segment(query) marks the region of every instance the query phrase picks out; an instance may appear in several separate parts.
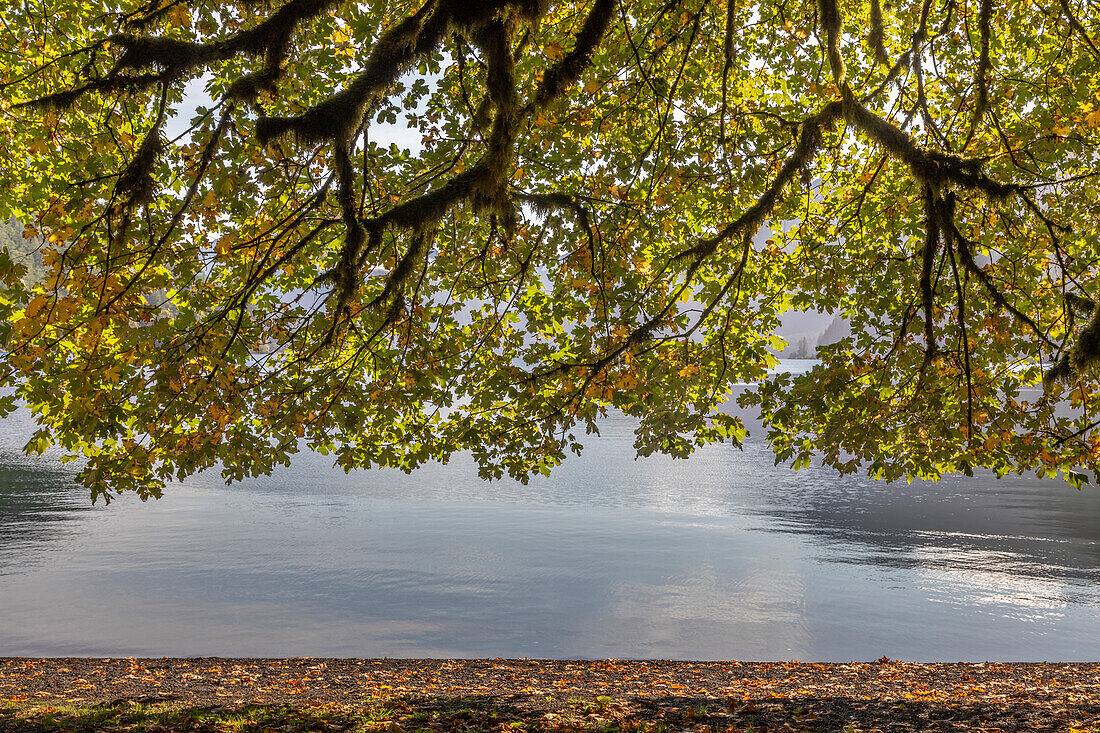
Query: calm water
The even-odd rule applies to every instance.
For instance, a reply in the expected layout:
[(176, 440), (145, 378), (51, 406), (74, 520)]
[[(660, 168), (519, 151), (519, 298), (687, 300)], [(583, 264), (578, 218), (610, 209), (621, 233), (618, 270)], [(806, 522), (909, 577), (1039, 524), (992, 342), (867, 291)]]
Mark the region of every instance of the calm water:
[(526, 487), (508, 482), (482, 484), (467, 461), (424, 469), (411, 476), (382, 470), (345, 475), (320, 456), (304, 456), (271, 478), (225, 488), (216, 476), (201, 476), (146, 504), (130, 499), (90, 508), (85, 492), (71, 485), (71, 471), (51, 460), (30, 460), (17, 452), (30, 428), (20, 415), (0, 427), (0, 655), (456, 656), (863, 660), (886, 656), (911, 660), (1100, 660), (1100, 492), (1030, 479), (979, 479), (891, 485), (810, 469), (797, 473), (775, 468), (765, 448), (710, 447), (688, 461), (632, 460), (630, 423), (609, 419), (602, 438), (590, 441), (584, 456)]

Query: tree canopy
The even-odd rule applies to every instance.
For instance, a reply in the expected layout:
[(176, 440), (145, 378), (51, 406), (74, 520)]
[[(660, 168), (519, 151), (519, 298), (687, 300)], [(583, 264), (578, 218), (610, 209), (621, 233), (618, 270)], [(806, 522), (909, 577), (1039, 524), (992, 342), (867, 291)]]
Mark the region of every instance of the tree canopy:
[[(760, 410), (778, 460), (801, 466), (816, 456), (837, 469), (894, 479), (987, 469), (1085, 479), (1100, 466), (1100, 382), (1091, 367), (1100, 357), (1098, 194), (1100, 127), (1100, 10), (1084, 0), (567, 0), (390, 0), (364, 3), (333, 0), (18, 0), (0, 9), (0, 122), (8, 149), (0, 162), (0, 220), (19, 219), (42, 243), (42, 276), (30, 279), (13, 256), (0, 257), (4, 406), (26, 402), (40, 426), (27, 450), (57, 447), (85, 461), (79, 478), (99, 497), (126, 490), (157, 496), (165, 482), (217, 465), (227, 480), (268, 472), (305, 446), (329, 454), (344, 468), (380, 465), (407, 469), (469, 450), (486, 478), (544, 473), (581, 445), (609, 408), (638, 418), (636, 450), (686, 456), (699, 444), (744, 439), (745, 427), (721, 405), (742, 384), (740, 403)], [(792, 308), (840, 314), (853, 334), (820, 350), (821, 364), (805, 375), (773, 374), (779, 316)]]

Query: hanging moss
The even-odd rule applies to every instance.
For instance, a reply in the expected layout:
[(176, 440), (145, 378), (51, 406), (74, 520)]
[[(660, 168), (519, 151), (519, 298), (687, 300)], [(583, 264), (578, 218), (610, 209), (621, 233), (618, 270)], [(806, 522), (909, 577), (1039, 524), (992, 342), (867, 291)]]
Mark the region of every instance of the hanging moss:
[(254, 102), (262, 92), (272, 93), (276, 92), (276, 84), (285, 72), (281, 66), (264, 68), (260, 71), (245, 75), (235, 81), (226, 91), (226, 98), (248, 102)]
[(88, 84), (76, 89), (63, 91), (32, 100), (17, 106), (17, 108), (23, 106), (46, 111), (63, 111), (69, 109), (88, 89)]
[(868, 42), (872, 49), (875, 60), (879, 63), (884, 64), (888, 63), (888, 55), (884, 45), (885, 36), (882, 11), (881, 7), (880, 0), (870, 0), (870, 16), (871, 28), (868, 35)]
[(1081, 330), (1068, 354), (1071, 367), (1078, 373), (1089, 370), (1100, 362), (1100, 309), (1093, 309), (1093, 314), (1087, 325)]
[(356, 89), (350, 87), (316, 105), (301, 115), (290, 117), (263, 117), (256, 122), (256, 134), (259, 141), (265, 145), (275, 139), (290, 135), (299, 143), (310, 145), (328, 141), (346, 144), (350, 141), (351, 133), (359, 126), (367, 100), (360, 95)]
[(256, 122), (256, 135), (263, 145), (274, 139), (288, 136), (308, 145), (332, 140), (341, 145), (349, 140), (352, 132), (358, 128), (372, 96), (378, 94), (395, 82), (414, 60), (420, 43), (432, 42), (432, 49), (441, 40), (449, 25), (443, 17), (430, 25), (430, 38), (421, 38), (426, 22), (431, 16), (436, 4), (428, 2), (415, 14), (407, 18), (382, 36), (375, 44), (363, 71), (344, 89), (332, 95), (300, 115), (289, 117), (262, 117)]
[(1076, 312), (1086, 317), (1091, 317), (1096, 308), (1095, 301), (1082, 295), (1068, 291), (1064, 296), (1065, 303)]
[(827, 53), (830, 66), (837, 86), (843, 88), (846, 84), (846, 66), (839, 49), (839, 43), (842, 30), (842, 17), (836, 0), (820, 0), (818, 10), (821, 27), (826, 37)]
[(678, 255), (676, 259), (694, 258), (697, 263), (714, 253), (721, 244), (739, 234), (751, 238), (763, 223), (778, 202), (787, 184), (812, 161), (823, 142), (823, 130), (832, 126), (842, 115), (842, 102), (834, 101), (826, 105), (815, 115), (803, 123), (795, 149), (784, 164), (772, 183), (749, 209), (713, 237), (705, 239)]
[(120, 74), (94, 80), (74, 89), (55, 93), (16, 104), (16, 108), (27, 108), (45, 111), (63, 111), (68, 109), (85, 94), (89, 92), (96, 92), (107, 94), (120, 92), (133, 93), (146, 91), (164, 80), (167, 75), (163, 72), (136, 75), (124, 75)]
[[(416, 265), (420, 258), (426, 251), (430, 235), (426, 232), (421, 232), (409, 238), (409, 246), (405, 253), (398, 261), (387, 277), (382, 291), (366, 305), (370, 309), (376, 309), (388, 303), (392, 306), (397, 304), (402, 298), (405, 284), (415, 269)], [(386, 317), (386, 321), (391, 321), (394, 315), (391, 307)]]
[(524, 194), (519, 197), (522, 202), (530, 205), (538, 214), (547, 215), (559, 211), (566, 211), (575, 217), (586, 235), (590, 247), (595, 248), (595, 239), (587, 209), (572, 195), (556, 193), (548, 194)]
[(1088, 371), (1100, 363), (1100, 310), (1093, 299), (1076, 293), (1067, 292), (1064, 298), (1066, 305), (1075, 312), (1090, 319), (1088, 323), (1076, 336), (1071, 347), (1044, 375), (1044, 381), (1047, 385), (1071, 380), (1077, 375)]
[(614, 13), (615, 4), (614, 0), (596, 0), (580, 32), (576, 35), (573, 49), (562, 58), (560, 62), (545, 72), (534, 97), (535, 106), (541, 108), (557, 97), (578, 80), (582, 71), (590, 64), (592, 55), (608, 29)]
[(942, 221), (942, 211), (937, 201), (935, 192), (931, 185), (925, 184), (924, 189), (925, 221), (926, 230), (924, 243), (921, 253), (921, 269), (919, 282), (923, 311), (924, 322), (925, 356), (921, 366), (922, 375), (935, 356), (938, 349), (936, 340), (934, 319), (935, 305), (932, 277), (935, 260), (939, 250)]
[(230, 51), (217, 44), (203, 44), (169, 38), (126, 35), (118, 35), (111, 39), (113, 43), (122, 46), (124, 51), (116, 63), (112, 73), (127, 69), (140, 69), (150, 67), (168, 70), (180, 75), (197, 67), (220, 59)]
[(153, 169), (159, 156), (163, 150), (163, 143), (159, 124), (148, 133), (134, 156), (118, 178), (114, 192), (131, 206), (151, 202), (155, 193), (155, 184)]
[(969, 190), (975, 190), (998, 202), (1022, 191), (1019, 185), (1002, 183), (991, 178), (982, 171), (984, 161), (921, 147), (907, 133), (871, 112), (852, 97), (849, 91), (844, 100), (844, 113), (847, 121), (884, 148), (888, 153), (908, 166), (917, 180), (939, 190), (947, 184), (954, 184)]

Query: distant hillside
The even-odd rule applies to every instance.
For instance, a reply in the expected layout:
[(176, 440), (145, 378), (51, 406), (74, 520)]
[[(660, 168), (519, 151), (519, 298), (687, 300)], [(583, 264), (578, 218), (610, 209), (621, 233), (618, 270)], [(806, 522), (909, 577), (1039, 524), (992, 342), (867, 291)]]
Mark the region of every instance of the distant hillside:
[(837, 315), (829, 325), (817, 341), (817, 346), (825, 346), (833, 344), (852, 335), (850, 323), (841, 315)]
[(42, 260), (41, 247), (42, 240), (38, 238), (32, 238), (28, 239), (23, 237), (24, 228), (22, 223), (13, 219), (6, 222), (0, 222), (0, 249), (6, 249), (14, 261), (27, 267), (27, 272), (24, 278), (25, 282), (29, 284), (39, 281), (46, 275)]
[(788, 343), (779, 355), (784, 358), (816, 358), (817, 347), (835, 343), (841, 339), (851, 335), (850, 325), (843, 316), (809, 311), (791, 311), (783, 315), (781, 325), (778, 332)]

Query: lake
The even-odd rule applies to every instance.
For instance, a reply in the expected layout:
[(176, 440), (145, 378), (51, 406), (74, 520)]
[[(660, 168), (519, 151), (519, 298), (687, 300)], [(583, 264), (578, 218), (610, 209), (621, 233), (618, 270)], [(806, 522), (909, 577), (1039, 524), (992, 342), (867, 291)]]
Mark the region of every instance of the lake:
[(599, 439), (590, 439), (584, 454), (530, 485), (481, 482), (467, 458), (407, 475), (383, 470), (345, 474), (320, 455), (303, 455), (275, 476), (226, 487), (217, 475), (200, 475), (146, 503), (130, 498), (92, 508), (84, 490), (71, 485), (72, 467), (18, 453), (31, 425), (21, 413), (0, 424), (0, 656), (265, 656), (650, 658), (838, 661), (878, 659), (1079, 661), (1100, 659), (1100, 492), (1027, 477), (952, 479), (935, 483), (887, 484), (814, 467), (796, 473), (773, 466), (770, 451), (751, 439), (744, 451), (712, 445), (687, 461), (633, 458), (631, 422), (609, 417)]

